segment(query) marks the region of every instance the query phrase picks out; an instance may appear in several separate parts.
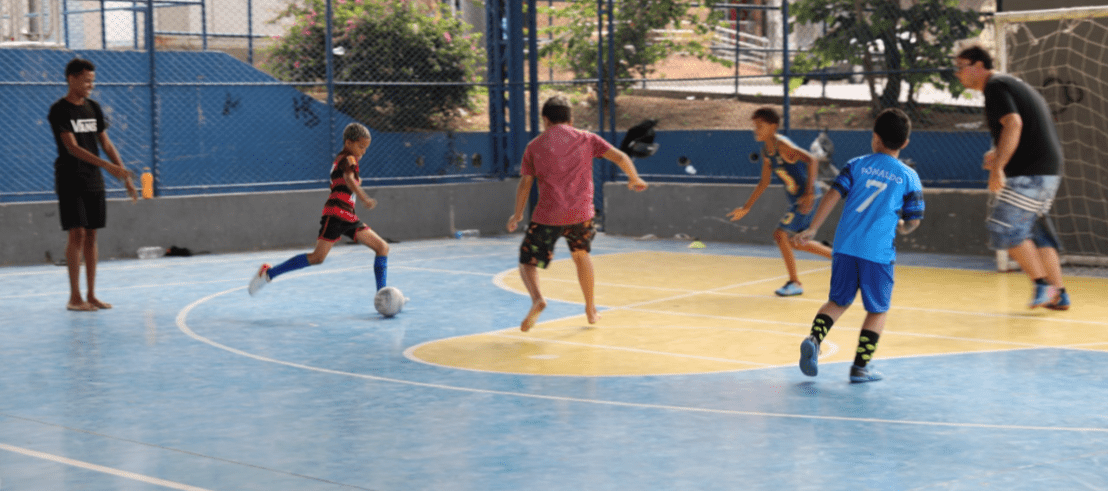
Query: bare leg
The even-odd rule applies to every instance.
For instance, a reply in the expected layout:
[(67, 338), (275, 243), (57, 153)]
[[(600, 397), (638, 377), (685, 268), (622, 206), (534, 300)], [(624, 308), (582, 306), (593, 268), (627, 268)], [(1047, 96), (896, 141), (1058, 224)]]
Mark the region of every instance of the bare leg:
[(389, 248), (388, 243), (371, 229), (366, 228), (360, 231), (356, 234), (356, 238), (359, 242), (373, 250), (377, 256), (388, 256), (389, 252)]
[(333, 248), (334, 243), (322, 239), (318, 239), (314, 251), (307, 254), (307, 258), (310, 265), (317, 265), (323, 263), (329, 252)]
[(66, 252), (67, 270), (69, 279), (70, 291), (70, 297), (67, 303), (68, 310), (76, 310), (85, 311), (96, 310), (96, 307), (84, 301), (80, 291), (80, 270), (86, 233), (86, 229), (79, 228), (68, 229)]
[(95, 283), (98, 261), (97, 229), (90, 229), (86, 231), (83, 253), (86, 272), (87, 286), (87, 303), (91, 304), (99, 309), (108, 309), (112, 308), (111, 304), (104, 303), (97, 298), (95, 292)]
[(789, 281), (794, 283), (801, 284), (798, 277), (792, 245), (790, 243), (787, 232), (781, 229), (776, 229), (773, 236), (775, 242), (779, 248), (789, 276)]
[(819, 309), (818, 314), (823, 314), (829, 316), (835, 323), (848, 308), (848, 306), (841, 306), (834, 302), (828, 301)]
[(1015, 246), (1008, 250), (1010, 256), (1019, 263), (1021, 268), (1032, 281), (1047, 276), (1038, 252), (1035, 247), (1033, 241), (1028, 239)]
[(520, 326), (521, 331), (526, 332), (530, 330), (535, 324), (539, 316), (546, 306), (546, 303), (541, 294), (538, 280), (537, 267), (529, 264), (520, 264), (519, 268), (522, 280), (532, 300), (532, 305), (528, 314), (522, 322)]
[(1048, 282), (1052, 285), (1059, 289), (1064, 287), (1064, 281), (1062, 275), (1059, 256), (1056, 249), (1049, 247), (1044, 247), (1037, 250), (1039, 258), (1044, 270)]
[(595, 305), (594, 292), (595, 277), (593, 265), (589, 253), (582, 250), (572, 252), (572, 257), (576, 266), (579, 282), (582, 290), (586, 305), (585, 310), (588, 322), (594, 325), (600, 318)]
[(877, 313), (868, 312), (863, 322), (861, 329), (864, 330), (868, 330), (877, 334), (881, 334), (884, 328), (887, 316), (887, 312)]
[(819, 255), (828, 259), (832, 259), (832, 252), (831, 248), (821, 243), (810, 241), (801, 246), (795, 248), (798, 250), (818, 255)]

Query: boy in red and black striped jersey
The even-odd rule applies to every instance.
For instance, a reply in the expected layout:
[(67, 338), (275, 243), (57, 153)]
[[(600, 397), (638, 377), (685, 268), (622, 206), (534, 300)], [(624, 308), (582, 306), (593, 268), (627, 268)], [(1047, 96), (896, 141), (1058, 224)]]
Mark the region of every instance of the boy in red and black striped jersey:
[(367, 195), (360, 185), (358, 162), (365, 153), (371, 142), (371, 137), (367, 127), (357, 123), (351, 123), (344, 130), (344, 147), (334, 161), (330, 174), (331, 192), (323, 208), (320, 231), (314, 251), (310, 253), (297, 255), (274, 267), (264, 263), (249, 284), (248, 292), (253, 295), (265, 285), (281, 274), (322, 263), (335, 243), (344, 234), (374, 250), (376, 254), (374, 269), (377, 291), (386, 286), (387, 257), (389, 248), (385, 240), (357, 218), (355, 211), (356, 200), (360, 198), (367, 209), (373, 209), (377, 202)]

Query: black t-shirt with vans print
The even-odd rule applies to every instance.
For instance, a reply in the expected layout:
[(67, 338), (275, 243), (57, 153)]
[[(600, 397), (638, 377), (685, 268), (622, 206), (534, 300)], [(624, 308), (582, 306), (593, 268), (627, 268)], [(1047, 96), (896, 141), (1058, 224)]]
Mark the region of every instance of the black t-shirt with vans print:
[(48, 117), (58, 149), (58, 157), (55, 162), (55, 183), (57, 192), (104, 192), (104, 181), (100, 167), (79, 159), (69, 153), (62, 141), (61, 134), (67, 132), (73, 133), (79, 146), (99, 157), (99, 133), (109, 128), (98, 103), (86, 97), (84, 105), (77, 106), (63, 98), (52, 105)]

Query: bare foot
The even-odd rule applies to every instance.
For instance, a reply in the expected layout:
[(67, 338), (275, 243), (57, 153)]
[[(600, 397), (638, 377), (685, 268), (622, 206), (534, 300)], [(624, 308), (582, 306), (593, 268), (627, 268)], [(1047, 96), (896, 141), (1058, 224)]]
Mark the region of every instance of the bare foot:
[(601, 319), (601, 315), (597, 311), (595, 307), (591, 308), (586, 308), (586, 314), (589, 324), (595, 324)]
[(112, 305), (103, 302), (96, 298), (89, 298), (87, 303), (99, 309), (111, 309)]
[(539, 316), (546, 306), (545, 300), (541, 300), (537, 302), (534, 302), (527, 316), (523, 321), (520, 326), (521, 331), (526, 332), (530, 330), (535, 324)]
[(71, 301), (67, 303), (66, 309), (72, 311), (86, 311), (90, 312), (99, 310), (97, 307), (89, 303), (81, 301), (77, 302)]

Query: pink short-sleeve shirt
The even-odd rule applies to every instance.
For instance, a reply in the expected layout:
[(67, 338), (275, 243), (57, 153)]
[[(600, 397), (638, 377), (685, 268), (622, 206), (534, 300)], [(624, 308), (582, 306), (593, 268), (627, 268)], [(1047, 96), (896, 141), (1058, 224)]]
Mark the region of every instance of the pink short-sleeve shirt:
[(539, 188), (539, 201), (532, 215), (532, 221), (546, 225), (570, 225), (584, 222), (593, 218), (595, 212), (593, 203), (594, 189), (592, 161), (608, 151), (613, 146), (596, 134), (574, 128), (567, 124), (559, 124), (549, 127), (527, 145), (523, 158), (521, 173), (535, 177)]

